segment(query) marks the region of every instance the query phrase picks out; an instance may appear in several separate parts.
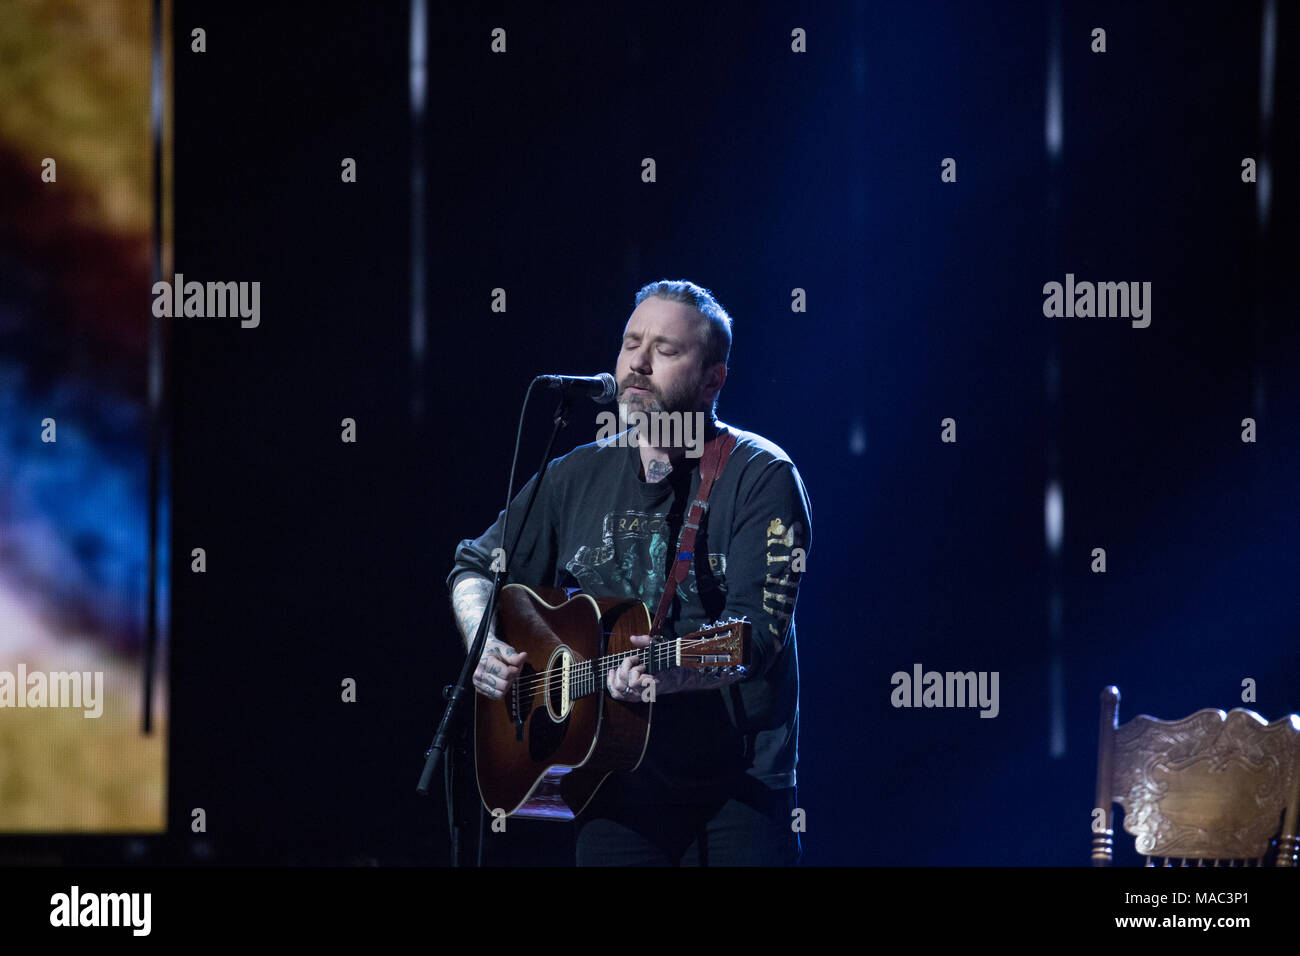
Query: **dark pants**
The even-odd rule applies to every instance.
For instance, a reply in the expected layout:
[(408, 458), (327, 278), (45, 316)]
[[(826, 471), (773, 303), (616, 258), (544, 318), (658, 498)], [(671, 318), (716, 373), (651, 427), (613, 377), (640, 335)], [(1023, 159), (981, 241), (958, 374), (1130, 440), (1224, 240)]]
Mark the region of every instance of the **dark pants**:
[(577, 866), (792, 866), (798, 864), (802, 851), (799, 833), (794, 831), (795, 789), (769, 790), (758, 785), (707, 801), (690, 804), (631, 805), (599, 804), (577, 818)]

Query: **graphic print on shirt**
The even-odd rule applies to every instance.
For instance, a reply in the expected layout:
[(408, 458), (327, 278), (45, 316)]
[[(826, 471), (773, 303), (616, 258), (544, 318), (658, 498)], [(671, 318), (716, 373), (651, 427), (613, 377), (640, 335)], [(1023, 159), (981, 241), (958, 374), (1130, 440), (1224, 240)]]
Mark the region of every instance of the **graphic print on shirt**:
[[(664, 587), (671, 528), (666, 514), (651, 514), (635, 510), (606, 513), (603, 519), (600, 544), (580, 546), (565, 567), (585, 592), (594, 595), (637, 598), (653, 610)], [(709, 554), (709, 562), (712, 580), (704, 583), (707, 592), (725, 587), (725, 554)], [(686, 603), (697, 590), (693, 564), (679, 591), (679, 597)]]
[(769, 524), (766, 536), (766, 570), (763, 592), (763, 610), (772, 615), (777, 624), (768, 623), (768, 630), (776, 638), (779, 646), (784, 642), (794, 607), (798, 584), (802, 570), (802, 551), (805, 547), (802, 522), (796, 521), (789, 525), (780, 518), (773, 518)]

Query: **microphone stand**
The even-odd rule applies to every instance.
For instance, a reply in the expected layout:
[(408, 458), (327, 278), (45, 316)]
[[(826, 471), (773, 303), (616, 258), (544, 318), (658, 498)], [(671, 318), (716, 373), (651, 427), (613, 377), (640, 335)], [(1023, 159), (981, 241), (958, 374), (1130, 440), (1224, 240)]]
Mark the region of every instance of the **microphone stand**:
[[(468, 698), (473, 698), (473, 692), (467, 690), (485, 645), (489, 623), (494, 617), (507, 566), (521, 535), (541, 486), (559, 430), (568, 424), (570, 387), (561, 385), (561, 394), (553, 416), (553, 427), (544, 451), (536, 482), (526, 503), (518, 530), (493, 574), (491, 594), (479, 623), (474, 641), (455, 684), (444, 687), (444, 697), (447, 702), (432, 744), (425, 754), (426, 760), (417, 788), (418, 795), (428, 796), (432, 778), (447, 749), (448, 740), (454, 730), (461, 742), (468, 739), (469, 726), (464, 716)], [(454, 753), (447, 761), (446, 783), (452, 867), (460, 866), (460, 829), (455, 811)], [(525, 413), (531, 393), (540, 378), (530, 384), (520, 416), (502, 527), (502, 542), (505, 543), (508, 530), (515, 471)], [(478, 864), (482, 861), (482, 827), (478, 850)]]

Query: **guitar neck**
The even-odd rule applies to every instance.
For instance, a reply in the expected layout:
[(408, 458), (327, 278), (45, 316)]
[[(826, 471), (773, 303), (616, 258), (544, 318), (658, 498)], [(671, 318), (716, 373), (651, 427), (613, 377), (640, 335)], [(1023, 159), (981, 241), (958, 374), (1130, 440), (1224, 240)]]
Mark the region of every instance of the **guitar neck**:
[(640, 654), (647, 673), (653, 674), (681, 664), (682, 637), (654, 642), (648, 647), (635, 652), (605, 655), (597, 659), (579, 662), (574, 665), (569, 676), (569, 697), (573, 700), (603, 691), (605, 687), (605, 676), (610, 668), (618, 668), (625, 658), (635, 653)]

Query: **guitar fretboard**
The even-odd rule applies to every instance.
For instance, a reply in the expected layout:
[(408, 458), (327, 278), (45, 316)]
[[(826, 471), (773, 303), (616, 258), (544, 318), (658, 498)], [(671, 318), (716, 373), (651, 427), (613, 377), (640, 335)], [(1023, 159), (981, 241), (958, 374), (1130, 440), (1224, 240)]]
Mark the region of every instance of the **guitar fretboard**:
[(623, 660), (632, 653), (639, 653), (646, 665), (645, 671), (652, 674), (679, 664), (682, 638), (653, 642), (649, 647), (626, 654), (614, 654), (576, 663), (570, 671), (569, 698), (573, 700), (605, 690), (605, 676), (609, 669), (620, 666)]

